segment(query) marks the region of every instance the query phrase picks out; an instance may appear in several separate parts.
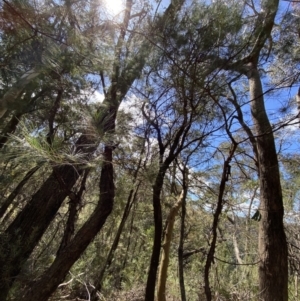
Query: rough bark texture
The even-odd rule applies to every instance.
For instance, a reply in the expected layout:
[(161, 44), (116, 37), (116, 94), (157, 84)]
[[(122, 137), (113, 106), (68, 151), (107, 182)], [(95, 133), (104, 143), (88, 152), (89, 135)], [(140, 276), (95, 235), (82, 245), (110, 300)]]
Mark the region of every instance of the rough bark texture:
[(287, 247), (286, 236), (284, 231), (283, 218), (284, 212), (278, 161), (272, 129), (265, 109), (262, 86), (258, 71), (255, 66), (251, 65), (248, 74), (250, 88), (251, 104), (251, 111), (257, 137), (256, 139), (257, 143), (260, 183), (260, 209), (261, 219), (259, 227), (259, 254), (260, 258), (259, 269), (259, 278), (260, 300), (269, 301), (288, 301), (288, 274)]
[(8, 292), (15, 278), (19, 273), (23, 264), (28, 258), (57, 212), (68, 193), (67, 189), (72, 187), (77, 180), (78, 174), (71, 166), (65, 166), (55, 170), (63, 174), (64, 182), (67, 188), (62, 187), (57, 180), (54, 172), (46, 181), (23, 210), (20, 213), (14, 221), (0, 238), (1, 250), (0, 263), (1, 267), (0, 276), (0, 300), (5, 300)]
[(173, 207), (171, 209), (169, 214), (167, 218), (167, 224), (166, 229), (164, 234), (164, 238), (162, 248), (163, 249), (160, 262), (160, 266), (158, 278), (157, 291), (157, 301), (166, 301), (166, 285), (168, 268), (169, 262), (169, 258), (170, 248), (172, 237), (174, 225), (176, 215), (177, 215), (183, 200), (184, 196), (184, 191), (182, 191), (177, 201)]

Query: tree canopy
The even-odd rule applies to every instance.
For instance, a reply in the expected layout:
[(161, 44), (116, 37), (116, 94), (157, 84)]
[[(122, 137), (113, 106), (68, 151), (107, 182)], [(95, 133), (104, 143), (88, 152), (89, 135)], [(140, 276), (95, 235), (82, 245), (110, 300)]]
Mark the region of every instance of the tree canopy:
[(262, 0), (167, 1), (133, 0), (98, 1), (66, 0), (2, 0), (0, 7), (0, 160), (2, 170), (0, 177), (0, 299), (25, 301), (36, 300), (143, 300), (148, 301), (195, 300), (252, 300), (279, 301), (298, 300), (298, 277), (300, 260), (298, 168), (299, 158), (299, 56), (300, 4), (296, 1)]

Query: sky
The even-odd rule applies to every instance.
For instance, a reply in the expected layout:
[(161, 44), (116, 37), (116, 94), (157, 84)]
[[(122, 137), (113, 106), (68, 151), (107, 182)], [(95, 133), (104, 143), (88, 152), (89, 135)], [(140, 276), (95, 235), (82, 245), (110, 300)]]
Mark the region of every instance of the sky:
[[(298, 83), (297, 85), (291, 87), (283, 88), (274, 93), (266, 94), (265, 97), (265, 101), (266, 109), (272, 124), (276, 124), (279, 122), (284, 121), (284, 117), (279, 112), (283, 105), (295, 97), (299, 87)], [(295, 124), (284, 128), (274, 134), (276, 135), (280, 134), (281, 138), (285, 140), (283, 149), (282, 147), (282, 140), (278, 139), (277, 142), (277, 150), (281, 149), (282, 152), (286, 154), (293, 152), (299, 153), (300, 145), (299, 147), (300, 133), (299, 125)], [(127, 101), (123, 101), (120, 108), (123, 111), (133, 113), (135, 120), (135, 124), (143, 123), (143, 119), (137, 107), (137, 103), (142, 101), (133, 95), (131, 98), (127, 97)], [(246, 214), (248, 210), (250, 197), (246, 193), (240, 197), (243, 202), (236, 206), (236, 212), (242, 212)], [(278, 19), (285, 12), (291, 9), (291, 3), (284, 1), (280, 1), (280, 8), (278, 14)], [(99, 102), (103, 101), (103, 95), (96, 90), (91, 99), (92, 102)], [(292, 109), (287, 111), (286, 119), (291, 115), (295, 115), (298, 113), (295, 104)], [(216, 146), (222, 141), (229, 139), (222, 134), (218, 138), (214, 137)], [(160, 7), (162, 9), (168, 6), (169, 1), (163, 0)], [(258, 200), (256, 199), (251, 213), (253, 214), (258, 205)], [(264, 82), (264, 91), (268, 90), (267, 82)], [(110, 2), (119, 5), (117, 2)], [(245, 108), (248, 112), (249, 112), (249, 108)], [(155, 144), (155, 140), (151, 142)], [(133, 128), (134, 124), (132, 124)]]

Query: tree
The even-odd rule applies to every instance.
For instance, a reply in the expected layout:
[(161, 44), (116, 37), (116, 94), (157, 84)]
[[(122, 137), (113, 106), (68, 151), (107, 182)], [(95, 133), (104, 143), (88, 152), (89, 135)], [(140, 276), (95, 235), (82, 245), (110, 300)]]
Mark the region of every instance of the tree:
[[(108, 137), (104, 142), (103, 160), (99, 185), (100, 191), (100, 196), (98, 205), (90, 218), (77, 233), (72, 240), (56, 258), (52, 265), (38, 283), (22, 297), (22, 300), (33, 299), (46, 300), (64, 278), (72, 265), (86, 248), (104, 224), (113, 207), (114, 193), (112, 155), (114, 148), (113, 138), (109, 138), (114, 133), (116, 116), (121, 102), (136, 79), (141, 73), (149, 52), (149, 42), (145, 39), (135, 54), (136, 45), (131, 56), (127, 53), (126, 60), (122, 63), (123, 55), (130, 43), (137, 40), (132, 37), (126, 42), (126, 31), (129, 27), (130, 20), (141, 16), (143, 14), (131, 15), (133, 2), (128, 0), (120, 32), (116, 44), (114, 62), (110, 76), (111, 84), (108, 89), (103, 85), (105, 99), (99, 111), (95, 122), (97, 130)], [(31, 253), (52, 220), (63, 201), (70, 193), (70, 191), (85, 168), (84, 164), (77, 167), (66, 165), (55, 167), (52, 174), (8, 228), (2, 238), (2, 245), (6, 246), (7, 250), (1, 258), (1, 262), (7, 268), (3, 269), (2, 296), (5, 300), (13, 279), (20, 271), (21, 267)], [(78, 139), (75, 144), (76, 153), (81, 152), (85, 153), (86, 158), (96, 150), (95, 140), (85, 132)], [(172, 2), (164, 14), (153, 26), (157, 28), (162, 27), (180, 8), (182, 4)], [(16, 255), (12, 255), (8, 250), (17, 249)], [(26, 248), (19, 248), (26, 239)], [(39, 210), (42, 206), (44, 210)], [(42, 205), (46, 202), (47, 206)]]
[[(164, 261), (160, 268), (169, 273), (169, 292), (175, 283), (177, 258), (173, 246), (164, 250), (163, 237), (163, 221), (168, 218), (170, 191), (182, 181), (174, 175), (174, 165), (189, 169), (189, 186), (183, 181), (185, 196), (181, 206), (181, 226), (174, 225), (174, 240), (178, 245), (178, 261), (182, 300), (197, 298), (211, 300), (215, 294), (228, 299), (246, 295), (230, 292), (229, 288), (239, 289), (241, 285), (235, 285), (243, 268), (238, 265), (255, 264), (255, 253), (247, 258), (243, 253), (250, 248), (250, 238), (241, 244), (242, 233), (255, 233), (254, 227), (259, 221), (259, 291), (255, 289), (256, 273), (250, 275), (244, 283), (249, 284), (249, 295), (258, 295), (261, 300), (287, 301), (288, 295), (288, 276), (287, 245), (284, 229), (284, 197), (281, 187), (287, 173), (281, 166), (275, 143), (284, 150), (286, 143), (280, 136), (282, 128), (297, 121), (294, 113), (281, 119), (281, 114), (272, 125), (266, 112), (265, 100), (277, 89), (298, 83), (297, 15), (289, 13), (277, 17), (279, 0), (249, 1), (217, 1), (198, 3), (186, 3), (180, 0), (171, 1), (167, 9), (152, 10), (147, 2), (137, 3), (127, 0), (123, 11), (112, 20), (98, 1), (5, 1), (0, 10), (1, 31), (0, 144), (2, 174), (0, 180), (2, 228), (0, 234), (0, 298), (4, 300), (11, 297), (21, 300), (48, 300), (55, 290), (58, 298), (65, 292), (72, 291), (72, 299), (81, 296), (80, 285), (75, 283), (80, 277), (87, 294), (92, 293), (92, 299), (97, 300), (97, 290), (108, 296), (109, 291), (147, 285), (143, 299), (153, 301), (157, 285), (163, 300), (167, 289), (165, 273), (157, 281), (159, 262)], [(140, 115), (133, 117), (120, 111), (121, 104), (127, 105), (135, 98), (134, 110)], [(234, 206), (240, 199), (249, 207), (246, 219)], [(253, 221), (249, 221), (254, 200), (258, 194), (260, 198), (260, 205)], [(92, 103), (90, 96), (94, 91), (105, 100)], [(50, 263), (42, 260), (48, 251), (55, 255)], [(135, 117), (139, 122), (130, 129), (126, 128)], [(71, 270), (70, 278), (60, 286)], [(91, 252), (93, 260), (85, 262)], [(26, 274), (31, 281), (23, 281)], [(219, 279), (228, 279), (228, 288), (224, 281)], [(113, 279), (114, 272), (120, 276)]]
[(228, 62), (226, 61), (220, 61), (226, 70), (232, 70), (247, 77), (249, 84), (250, 101), (252, 120), (253, 118), (255, 140), (252, 146), (257, 149), (257, 154), (258, 170), (260, 182), (260, 207), (261, 219), (259, 229), (259, 254), (260, 258), (259, 271), (260, 298), (263, 300), (288, 300), (288, 273), (286, 237), (284, 232), (283, 217), (284, 212), (279, 170), (279, 165), (275, 145), (275, 141), (272, 128), (267, 115), (264, 103), (264, 94), (262, 86), (261, 77), (259, 73), (259, 65), (261, 58), (261, 53), (265, 53), (265, 43), (270, 37), (278, 7), (278, 1), (262, 1), (261, 13), (257, 14), (256, 21), (253, 28), (253, 38), (249, 52), (243, 58)]

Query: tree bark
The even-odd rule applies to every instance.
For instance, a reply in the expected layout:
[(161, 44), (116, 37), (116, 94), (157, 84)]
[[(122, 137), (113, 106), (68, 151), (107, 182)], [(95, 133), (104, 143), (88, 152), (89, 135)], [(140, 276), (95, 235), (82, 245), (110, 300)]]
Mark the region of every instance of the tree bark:
[(251, 63), (248, 74), (251, 103), (251, 108), (252, 116), (257, 137), (256, 142), (258, 154), (260, 189), (260, 208), (261, 220), (259, 226), (259, 255), (260, 259), (259, 268), (259, 278), (260, 300), (269, 301), (288, 301), (288, 272), (287, 249), (287, 244), (283, 221), (284, 211), (281, 187), (279, 167), (272, 128), (265, 110), (262, 85), (257, 67)]
[(169, 263), (169, 258), (170, 248), (172, 237), (175, 219), (176, 215), (177, 215), (184, 198), (184, 192), (183, 189), (177, 201), (171, 209), (169, 214), (167, 218), (167, 224), (166, 229), (164, 234), (164, 238), (162, 248), (163, 249), (160, 262), (160, 267), (159, 271), (158, 280), (157, 301), (166, 301), (166, 287), (167, 275)]
[[(134, 238), (133, 231), (134, 225), (135, 215), (137, 208), (137, 203), (139, 202), (135, 202), (133, 207), (132, 214), (131, 218), (129, 231), (127, 234), (127, 243), (123, 261), (121, 267), (121, 271), (124, 271), (128, 261), (129, 253), (131, 256), (131, 263), (135, 256), (135, 252), (137, 243), (137, 239)], [(124, 276), (123, 277), (123, 273), (120, 278), (117, 280), (119, 280), (116, 285), (117, 289), (121, 290), (121, 288)], [(129, 250), (131, 246), (131, 242), (134, 241), (134, 244), (132, 248), (133, 251), (130, 252)], [(135, 272), (135, 271), (136, 270), (132, 271)]]
[[(53, 219), (65, 198), (69, 195), (79, 176), (83, 173), (83, 169), (79, 167), (76, 169), (71, 165), (63, 165), (54, 168), (52, 173), (37, 192), (33, 196), (22, 211), (17, 216), (13, 222), (9, 226), (4, 233), (0, 235), (0, 246), (1, 250), (0, 263), (1, 268), (0, 273), (0, 300), (6, 300), (8, 292), (15, 278), (19, 273), (23, 265), (28, 258)], [(87, 137), (83, 135), (77, 140), (77, 151), (82, 150), (86, 145), (90, 145)], [(92, 151), (90, 146), (89, 151)]]
[(19, 300), (22, 301), (31, 301), (33, 300), (46, 301), (56, 289), (59, 284), (64, 280), (68, 272), (73, 265), (84, 251), (100, 230), (113, 209), (113, 205), (115, 192), (113, 177), (113, 170), (112, 157), (113, 147), (107, 146), (106, 145), (104, 153), (104, 159), (101, 172), (100, 185), (99, 183), (100, 193), (99, 202), (91, 216), (78, 232), (74, 238), (56, 258), (55, 260), (48, 270), (43, 274), (42, 278), (33, 285)]
[(254, 125), (256, 140), (252, 143), (257, 152), (258, 169), (260, 185), (260, 207), (259, 209), (261, 216), (259, 227), (259, 255), (260, 259), (259, 268), (259, 285), (260, 291), (259, 300), (268, 301), (288, 301), (288, 275), (287, 244), (283, 221), (284, 211), (278, 160), (273, 132), (265, 109), (262, 84), (258, 69), (258, 65), (261, 51), (270, 35), (273, 28), (276, 14), (278, 10), (279, 0), (267, 0), (261, 2), (261, 11), (258, 15), (253, 33), (254, 40), (252, 51), (243, 59), (228, 65), (224, 68), (228, 70), (233, 70), (247, 76), (249, 83), (251, 113)]

